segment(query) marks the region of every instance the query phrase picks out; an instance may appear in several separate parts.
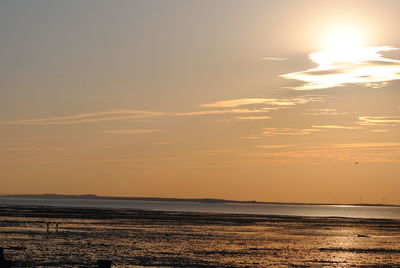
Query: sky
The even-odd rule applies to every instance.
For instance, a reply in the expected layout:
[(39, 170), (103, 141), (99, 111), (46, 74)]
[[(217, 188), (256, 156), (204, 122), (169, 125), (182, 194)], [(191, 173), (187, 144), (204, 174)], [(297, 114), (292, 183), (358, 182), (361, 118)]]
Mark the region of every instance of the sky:
[(0, 146), (1, 194), (28, 193), (87, 194), (119, 196), (202, 198), (290, 202), (357, 203), (383, 203), (400, 204), (400, 135), (400, 37), (398, 33), (400, 1), (394, 0), (333, 1), (325, 0), (238, 1), (226, 0), (187, 1), (183, 0), (70, 0), (0, 1)]

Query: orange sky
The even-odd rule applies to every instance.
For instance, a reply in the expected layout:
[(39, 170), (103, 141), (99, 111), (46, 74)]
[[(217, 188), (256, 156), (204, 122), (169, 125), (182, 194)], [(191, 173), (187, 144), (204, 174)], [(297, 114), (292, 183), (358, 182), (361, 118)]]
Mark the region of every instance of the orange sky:
[(387, 0), (377, 1), (213, 1), (65, 1), (36, 0), (0, 2), (0, 32), (2, 39), (0, 50), (0, 164), (2, 184), (0, 194), (19, 193), (44, 193), (203, 198), (293, 202), (332, 202), (349, 203), (361, 201), (371, 203), (400, 203), (399, 189), (400, 159), (400, 58), (398, 33), (400, 2)]

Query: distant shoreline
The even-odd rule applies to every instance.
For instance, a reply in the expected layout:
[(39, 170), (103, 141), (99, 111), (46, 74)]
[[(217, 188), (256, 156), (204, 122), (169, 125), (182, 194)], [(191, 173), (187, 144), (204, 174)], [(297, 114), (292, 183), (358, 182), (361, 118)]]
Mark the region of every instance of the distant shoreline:
[(242, 201), (221, 199), (207, 198), (172, 198), (150, 197), (128, 197), (106, 196), (100, 196), (92, 194), (78, 195), (50, 194), (2, 194), (0, 198), (18, 198), (25, 199), (29, 198), (36, 199), (52, 199), (56, 200), (63, 199), (74, 199), (97, 200), (103, 200), (126, 201), (141, 201), (176, 202), (185, 202), (208, 203), (215, 203), (258, 204), (283, 205), (316, 205), (314, 206), (323, 205), (352, 206), (373, 206), (396, 207), (400, 207), (400, 205), (390, 204), (382, 204), (360, 203), (350, 203), (352, 204), (344, 203), (309, 203), (287, 202), (272, 202), (250, 201)]

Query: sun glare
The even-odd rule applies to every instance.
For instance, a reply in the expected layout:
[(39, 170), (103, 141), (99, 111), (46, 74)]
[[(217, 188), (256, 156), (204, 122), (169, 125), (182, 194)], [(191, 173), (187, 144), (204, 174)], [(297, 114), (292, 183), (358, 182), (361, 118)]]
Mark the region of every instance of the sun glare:
[(336, 25), (327, 29), (321, 36), (322, 50), (310, 53), (309, 58), (319, 66), (305, 71), (290, 73), (281, 76), (285, 78), (299, 80), (305, 82), (305, 84), (294, 89), (301, 90), (310, 90), (335, 87), (347, 84), (363, 84), (370, 87), (380, 87), (385, 86), (386, 82), (400, 79), (400, 60), (392, 59), (384, 57), (382, 53), (399, 49), (391, 46), (368, 46), (366, 38), (367, 29), (363, 30), (359, 27), (355, 27), (351, 24), (347, 25), (341, 25)]
[(355, 27), (351, 25), (336, 25), (336, 26), (329, 28), (323, 36), (323, 46), (325, 50), (336, 51), (338, 52), (346, 50), (353, 50), (365, 46), (365, 36), (364, 31)]
[(340, 24), (342, 25), (335, 25), (331, 27), (327, 28), (321, 39), (322, 47), (322, 51), (310, 54), (313, 61), (318, 63), (321, 66), (329, 66), (334, 63), (347, 62), (345, 63), (357, 62), (360, 58), (364, 58), (364, 53), (363, 49), (366, 45), (365, 32), (358, 28), (352, 25)]

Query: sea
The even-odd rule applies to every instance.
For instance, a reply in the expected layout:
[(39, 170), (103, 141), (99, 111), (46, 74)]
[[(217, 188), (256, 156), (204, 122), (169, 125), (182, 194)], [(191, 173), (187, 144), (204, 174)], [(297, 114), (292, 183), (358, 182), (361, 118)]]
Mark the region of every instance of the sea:
[(370, 218), (375, 219), (400, 219), (400, 206), (344, 205), (327, 205), (305, 204), (276, 204), (254, 203), (219, 203), (197, 202), (169, 201), (119, 200), (88, 199), (70, 198), (66, 199), (32, 198), (6, 197), (0, 195), (0, 205), (48, 206), (65, 207), (95, 208), (132, 209), (161, 211), (182, 212), (215, 213), (233, 214), (295, 216), (326, 217)]

